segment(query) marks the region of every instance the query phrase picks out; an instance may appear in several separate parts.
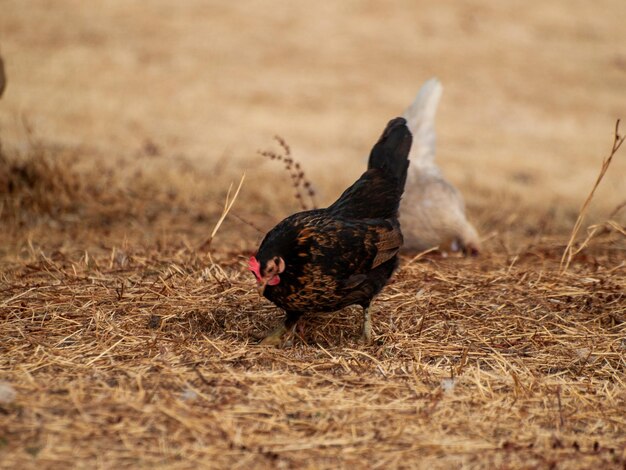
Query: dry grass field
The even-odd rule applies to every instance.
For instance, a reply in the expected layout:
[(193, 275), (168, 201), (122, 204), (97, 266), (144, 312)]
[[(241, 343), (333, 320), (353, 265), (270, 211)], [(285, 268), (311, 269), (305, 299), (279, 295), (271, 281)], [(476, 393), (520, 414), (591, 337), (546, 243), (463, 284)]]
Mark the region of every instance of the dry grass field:
[[(592, 224), (599, 228), (563, 273), (559, 264), (578, 214), (612, 145), (616, 118), (626, 118), (626, 2), (619, 0), (537, 2), (464, 1), (220, 2), (194, 0), (175, 2), (4, 0), (0, 6), (0, 54), (5, 60), (8, 81), (0, 110), (0, 468), (615, 468), (626, 469), (626, 231), (626, 147), (617, 152), (591, 203), (575, 245), (579, 247)], [(470, 217), (482, 235), (484, 250), (478, 258), (404, 253), (399, 271), (373, 305), (374, 343), (361, 345), (358, 309), (308, 318), (280, 349), (258, 347), (258, 339), (281, 319), (280, 311), (258, 295), (245, 263), (267, 229), (298, 208), (288, 174), (276, 163), (259, 156), (258, 150), (277, 149), (274, 134), (284, 137), (314, 183), (321, 206), (331, 201), (364, 170), (364, 158), (389, 118), (401, 113), (427, 78), (440, 78), (445, 89), (438, 117), (438, 163), (465, 195)], [(229, 186), (246, 172), (239, 198), (209, 246), (205, 243), (219, 219)]]

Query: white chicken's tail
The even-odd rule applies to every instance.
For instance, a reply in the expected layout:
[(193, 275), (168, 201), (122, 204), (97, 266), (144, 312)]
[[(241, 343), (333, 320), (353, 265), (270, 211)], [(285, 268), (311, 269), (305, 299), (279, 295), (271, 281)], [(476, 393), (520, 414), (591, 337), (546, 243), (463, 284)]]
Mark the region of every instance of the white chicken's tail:
[(428, 166), (434, 163), (436, 151), (436, 146), (435, 117), (439, 101), (442, 94), (442, 84), (435, 78), (431, 78), (422, 86), (413, 102), (405, 111), (403, 117), (406, 119), (408, 127), (413, 136), (413, 142), (409, 156), (412, 167), (423, 166)]

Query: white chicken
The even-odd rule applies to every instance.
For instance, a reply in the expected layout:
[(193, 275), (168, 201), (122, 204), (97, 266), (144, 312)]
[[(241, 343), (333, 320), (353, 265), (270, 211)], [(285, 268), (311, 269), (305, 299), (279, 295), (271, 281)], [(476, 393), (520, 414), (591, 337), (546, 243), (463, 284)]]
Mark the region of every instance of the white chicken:
[(436, 137), (434, 121), (438, 104), (442, 93), (442, 84), (433, 77), (423, 85), (414, 101), (406, 110), (403, 117), (407, 120), (408, 126), (413, 136), (413, 143), (409, 157), (411, 162), (409, 167), (405, 190), (400, 209), (400, 219), (404, 236), (404, 249), (421, 251), (436, 247), (442, 252), (459, 251), (473, 255), (478, 254), (480, 247), (480, 240), (476, 230), (466, 217), (464, 200), (460, 192), (446, 180), (435, 162)]

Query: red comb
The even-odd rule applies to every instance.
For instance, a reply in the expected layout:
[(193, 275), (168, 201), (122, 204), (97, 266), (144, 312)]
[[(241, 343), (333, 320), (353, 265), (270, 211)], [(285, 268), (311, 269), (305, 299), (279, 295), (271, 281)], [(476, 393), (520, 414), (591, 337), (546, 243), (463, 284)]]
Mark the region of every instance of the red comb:
[(253, 272), (258, 281), (261, 281), (260, 264), (256, 258), (254, 257), (256, 256), (251, 256), (249, 260), (248, 267), (249, 270)]

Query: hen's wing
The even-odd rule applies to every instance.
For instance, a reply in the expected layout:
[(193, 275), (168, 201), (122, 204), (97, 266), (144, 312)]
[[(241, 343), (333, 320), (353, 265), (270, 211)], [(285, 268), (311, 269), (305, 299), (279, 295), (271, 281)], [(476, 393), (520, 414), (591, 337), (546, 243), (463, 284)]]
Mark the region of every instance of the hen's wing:
[(335, 287), (331, 290), (337, 295), (336, 304), (340, 307), (356, 304), (368, 305), (371, 300), (384, 286), (391, 275), (397, 264), (397, 255), (403, 241), (398, 222), (386, 220), (368, 220), (355, 225), (353, 233), (349, 233), (342, 229), (338, 237), (342, 240), (339, 244), (343, 249), (335, 263), (328, 264), (328, 268), (323, 272), (327, 276), (324, 282), (328, 287), (335, 282)]
[(297, 247), (295, 251), (302, 262), (316, 265), (334, 275), (336, 279), (346, 281), (353, 275), (364, 274), (380, 265), (395, 256), (402, 245), (403, 239), (399, 224), (395, 220), (375, 219), (353, 220), (325, 214), (317, 217), (303, 228), (297, 238)]

